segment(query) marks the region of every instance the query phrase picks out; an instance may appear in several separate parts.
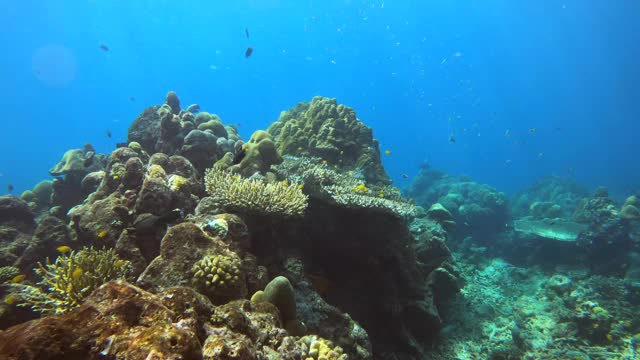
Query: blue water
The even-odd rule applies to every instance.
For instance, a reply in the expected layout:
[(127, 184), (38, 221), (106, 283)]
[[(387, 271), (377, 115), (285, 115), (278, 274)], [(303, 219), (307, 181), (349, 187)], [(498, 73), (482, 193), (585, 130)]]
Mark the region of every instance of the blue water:
[[(423, 161), (452, 174), (465, 174), (507, 192), (522, 189), (538, 177), (552, 174), (573, 176), (585, 186), (606, 185), (612, 193), (627, 194), (640, 188), (640, 167), (636, 166), (640, 128), (640, 2), (633, 0), (609, 0), (361, 1), (284, 1), (268, 0), (208, 1), (57, 1), (3, 1), (0, 16), (2, 127), (0, 134), (0, 187), (13, 183), (16, 194), (48, 176), (47, 172), (67, 149), (91, 143), (101, 152), (110, 152), (117, 142), (125, 141), (128, 126), (145, 107), (163, 102), (166, 91), (176, 90), (184, 108), (193, 102), (221, 117), (225, 123), (239, 123), (241, 135), (247, 139), (255, 129), (266, 128), (283, 111), (316, 95), (328, 96), (355, 108), (360, 119), (373, 128), (382, 148), (393, 153), (384, 157), (385, 168), (401, 187), (406, 182), (400, 174), (414, 175)], [(256, 49), (250, 59), (243, 56), (248, 45)], [(109, 52), (99, 49), (101, 43), (109, 47)], [(114, 137), (106, 138), (108, 128)]]

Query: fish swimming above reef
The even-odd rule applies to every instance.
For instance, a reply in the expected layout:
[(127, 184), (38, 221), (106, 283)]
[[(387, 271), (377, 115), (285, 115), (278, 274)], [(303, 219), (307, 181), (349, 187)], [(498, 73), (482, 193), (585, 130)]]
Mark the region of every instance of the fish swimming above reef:
[(106, 135), (109, 139), (112, 138), (112, 134), (110, 130), (108, 129), (106, 129)]
[(456, 141), (455, 137), (452, 135), (450, 135), (449, 140), (450, 143), (455, 143)]
[(14, 191), (14, 186), (12, 184), (8, 184), (7, 187), (8, 192), (11, 193)]
[(99, 46), (100, 49), (104, 51), (109, 51), (109, 49), (105, 44), (101, 43)]
[(200, 106), (197, 104), (193, 104), (189, 106), (188, 106), (186, 110), (187, 111), (192, 113), (196, 113), (200, 111)]
[(250, 46), (246, 49), (245, 53), (245, 57), (248, 58), (252, 55), (253, 51), (253, 47), (251, 46)]
[(156, 230), (160, 228), (164, 228), (167, 224), (175, 222), (183, 217), (184, 213), (182, 209), (175, 209), (161, 216), (149, 214), (141, 214), (128, 229), (129, 233), (136, 235), (149, 235), (155, 233)]
[(136, 97), (132, 96), (129, 98), (131, 102), (135, 102), (135, 98)]
[(250, 37), (249, 32), (247, 27), (245, 27), (245, 34), (248, 39)]

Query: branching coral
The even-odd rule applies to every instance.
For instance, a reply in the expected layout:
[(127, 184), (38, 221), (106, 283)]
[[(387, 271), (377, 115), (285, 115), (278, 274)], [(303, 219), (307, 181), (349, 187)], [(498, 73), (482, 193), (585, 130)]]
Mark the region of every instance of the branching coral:
[(297, 184), (288, 182), (268, 183), (258, 180), (246, 179), (215, 168), (207, 170), (205, 174), (205, 187), (208, 194), (223, 207), (228, 210), (269, 215), (292, 216), (302, 216), (308, 204), (308, 197), (301, 190)]
[(329, 166), (316, 158), (285, 156), (282, 164), (271, 167), (278, 176), (303, 184), (306, 191), (321, 198), (328, 199), (346, 207), (359, 208), (382, 211), (402, 217), (410, 217), (415, 215), (416, 207), (404, 199), (397, 188), (382, 184), (367, 184), (363, 178), (358, 176), (356, 171), (341, 172)]
[(125, 277), (129, 272), (131, 267), (129, 261), (119, 259), (113, 249), (101, 249), (87, 248), (82, 250), (59, 256), (53, 264), (49, 263), (48, 258), (46, 264), (39, 263), (38, 267), (33, 270), (42, 278), (36, 286), (25, 284), (11, 284), (12, 291), (20, 300), (19, 306), (29, 306), (35, 311), (47, 314), (58, 314), (67, 312), (80, 305), (86, 296), (101, 285), (111, 280)]

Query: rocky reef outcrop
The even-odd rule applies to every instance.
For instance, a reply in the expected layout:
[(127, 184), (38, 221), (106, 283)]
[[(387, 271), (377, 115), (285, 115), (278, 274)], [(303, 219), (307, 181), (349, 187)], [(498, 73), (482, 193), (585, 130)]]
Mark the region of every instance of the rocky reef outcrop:
[[(318, 97), (287, 112), (266, 131), (256, 131), (245, 143), (233, 126), (225, 126), (215, 114), (181, 109), (177, 94), (169, 92), (164, 104), (146, 108), (129, 128), (128, 141), (107, 155), (98, 154), (89, 146), (68, 151), (50, 173), (57, 178), (40, 184), (20, 198), (0, 197), (0, 244), (3, 248), (0, 324), (0, 344), (11, 338), (14, 346), (0, 345), (0, 357), (9, 359), (31, 357), (88, 358), (277, 359), (371, 359), (375, 357), (414, 358), (424, 356), (444, 325), (440, 310), (460, 289), (455, 262), (446, 244), (457, 227), (455, 217), (440, 205), (425, 211), (404, 198), (398, 189), (391, 186), (380, 160), (378, 143), (353, 110), (331, 99)], [(11, 327), (34, 317), (40, 318)]]
[(487, 185), (477, 183), (467, 178), (451, 176), (430, 168), (423, 168), (406, 190), (406, 195), (414, 199), (416, 204), (421, 205), (427, 208), (435, 203), (439, 203), (452, 213), (457, 225), (457, 237), (461, 239), (471, 234), (479, 240), (487, 240), (498, 235), (508, 228), (511, 218), (507, 196)]

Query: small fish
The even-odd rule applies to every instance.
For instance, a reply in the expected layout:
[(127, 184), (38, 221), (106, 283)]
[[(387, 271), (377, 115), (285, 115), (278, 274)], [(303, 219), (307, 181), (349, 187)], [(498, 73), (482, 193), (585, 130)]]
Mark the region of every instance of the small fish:
[(531, 135), (532, 133), (532, 135), (537, 133), (537, 128), (533, 127), (534, 128), (529, 128), (529, 130), (528, 130)]
[(456, 141), (455, 137), (452, 135), (450, 135), (449, 140), (450, 143), (455, 143)]
[(245, 57), (248, 58), (252, 55), (253, 51), (253, 47), (251, 46), (250, 46), (246, 49), (245, 53)]
[(510, 138), (511, 134), (511, 130), (509, 129), (508, 128), (505, 132), (505, 136), (506, 138)]
[(387, 149), (387, 150), (384, 151), (385, 155), (390, 155), (393, 153), (391, 151)]
[(105, 230), (100, 231), (97, 235), (99, 237), (97, 238), (104, 239), (108, 234), (109, 233)]
[(538, 153), (538, 157), (540, 157), (540, 158), (544, 156), (544, 154), (545, 153), (542, 152)]
[(105, 44), (101, 43), (99, 46), (99, 48), (103, 50), (104, 51), (109, 51), (109, 49)]
[(64, 245), (56, 248), (57, 251), (63, 254), (70, 252), (72, 250), (71, 247)]
[(4, 302), (9, 305), (12, 305), (18, 303), (20, 300), (20, 298), (14, 295), (9, 295), (4, 298)]
[(135, 97), (134, 96), (130, 96), (130, 98), (129, 98), (131, 102), (135, 102)]
[(26, 275), (22, 274), (20, 274), (12, 278), (10, 282), (14, 284), (20, 283), (26, 279)]
[(303, 189), (303, 185), (302, 184), (298, 184), (297, 187), (298, 190), (302, 190)]
[(128, 262), (125, 260), (119, 259), (114, 262), (114, 266), (118, 268), (120, 268), (126, 265), (127, 265)]
[(401, 176), (403, 179), (408, 179), (409, 177), (409, 175), (405, 173), (402, 173)]
[(110, 139), (112, 138), (112, 134), (110, 130), (108, 129), (106, 129), (106, 136)]
[(14, 191), (14, 186), (12, 184), (8, 184), (7, 187), (8, 192), (11, 193)]
[(71, 277), (74, 280), (76, 280), (80, 278), (83, 274), (83, 269), (79, 267), (72, 272)]
[(99, 352), (102, 356), (106, 356), (110, 354), (112, 345), (113, 343), (114, 337), (113, 335), (107, 339), (106, 346), (103, 351)]
[(193, 104), (189, 106), (188, 106), (186, 110), (187, 112), (196, 113), (200, 111), (200, 106), (197, 104)]
[(245, 27), (245, 34), (248, 39), (250, 37), (249, 32), (247, 27)]

